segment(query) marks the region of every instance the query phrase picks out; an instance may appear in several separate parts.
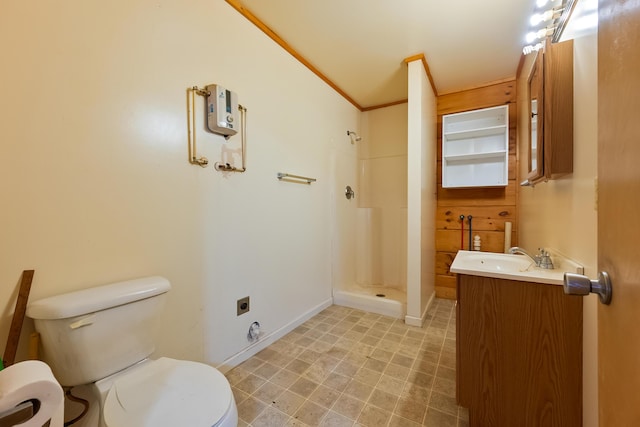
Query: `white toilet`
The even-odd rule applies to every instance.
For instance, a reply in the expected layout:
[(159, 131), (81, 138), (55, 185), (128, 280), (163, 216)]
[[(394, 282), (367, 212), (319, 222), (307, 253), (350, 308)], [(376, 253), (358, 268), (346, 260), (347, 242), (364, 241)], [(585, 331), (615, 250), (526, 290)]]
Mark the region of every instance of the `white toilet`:
[(237, 410), (230, 386), (223, 374), (211, 366), (195, 362), (162, 358), (155, 360), (147, 359), (155, 349), (153, 337), (166, 294), (171, 289), (168, 280), (161, 277), (147, 277), (87, 289), (42, 299), (28, 304), (27, 315), (34, 319), (36, 329), (41, 335), (45, 360), (62, 386), (91, 385), (92, 392), (100, 403), (100, 427), (140, 427), (144, 426), (165, 427), (185, 426), (196, 427), (236, 427), (238, 420)]

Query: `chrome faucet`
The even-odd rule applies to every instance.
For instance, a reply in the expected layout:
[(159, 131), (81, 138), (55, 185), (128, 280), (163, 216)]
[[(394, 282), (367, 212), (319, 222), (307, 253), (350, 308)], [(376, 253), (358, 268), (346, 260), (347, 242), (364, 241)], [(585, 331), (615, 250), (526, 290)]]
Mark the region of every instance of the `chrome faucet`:
[(522, 248), (518, 247), (511, 247), (508, 251), (509, 254), (520, 254), (524, 255), (530, 259), (537, 266), (539, 266), (540, 261), (538, 256), (534, 257), (533, 257), (526, 251)]
[(554, 267), (553, 263), (549, 254), (549, 253), (542, 248), (539, 248), (540, 254), (540, 260), (539, 267), (545, 269), (553, 269)]
[(538, 248), (539, 252), (536, 256), (532, 256), (522, 248), (518, 247), (513, 247), (508, 250), (508, 253), (513, 254), (520, 254), (524, 255), (530, 259), (536, 266), (545, 269), (553, 269), (554, 267), (553, 263), (550, 257), (549, 253), (542, 248)]

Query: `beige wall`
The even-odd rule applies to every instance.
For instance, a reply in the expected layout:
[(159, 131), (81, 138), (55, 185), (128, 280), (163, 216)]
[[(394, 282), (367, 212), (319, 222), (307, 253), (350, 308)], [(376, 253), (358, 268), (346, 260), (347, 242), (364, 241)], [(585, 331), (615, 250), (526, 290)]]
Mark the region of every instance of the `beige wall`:
[[(62, 2), (4, 2), (0, 16), (0, 52), (3, 68), (0, 84), (0, 221), (3, 225), (0, 241), (0, 347), (4, 347), (21, 270), (35, 268), (32, 299), (130, 278), (155, 274), (167, 277), (173, 285), (163, 319), (163, 333), (157, 353), (219, 364), (248, 348), (246, 333), (252, 321), (260, 321), (267, 336), (331, 301), (331, 236), (334, 159), (349, 145), (345, 130), (357, 128), (360, 112), (221, 0), (88, 2), (74, 0)], [(218, 83), (238, 93), (240, 103), (248, 108), (247, 173), (224, 174), (187, 163), (186, 87)], [(212, 162), (221, 160), (224, 152), (238, 149), (239, 136), (228, 141), (203, 131), (202, 98), (198, 98), (198, 147)], [(308, 186), (276, 181), (277, 171), (317, 177), (318, 182)], [(236, 317), (236, 299), (251, 296), (251, 313)]]
[(421, 185), (421, 276), (420, 289), (421, 311), (423, 319), (429, 306), (435, 297), (435, 239), (437, 195), (437, 98), (425, 73), (421, 88), (422, 116), (421, 114), (422, 137), (421, 177), (420, 181)]
[[(360, 197), (356, 199), (358, 208), (370, 209), (376, 223), (367, 231), (376, 235), (364, 240), (374, 244), (368, 249), (376, 251), (376, 260), (371, 267), (377, 268), (374, 283), (361, 284), (381, 284), (406, 290), (406, 252), (407, 178), (407, 103), (384, 108), (363, 112), (361, 125), (363, 133), (363, 140), (356, 143), (358, 147), (358, 186), (360, 190)], [(361, 258), (363, 250), (358, 248), (357, 256)], [(358, 242), (363, 241), (362, 236), (357, 236)]]
[[(597, 278), (597, 221), (595, 180), (597, 168), (597, 37), (593, 35), (574, 40), (574, 173), (566, 178), (539, 184), (533, 188), (524, 186), (520, 191), (520, 203), (519, 240), (520, 246), (532, 251), (541, 246), (553, 248), (584, 265), (586, 275)], [(584, 298), (583, 393), (583, 422), (585, 427), (598, 426), (597, 404), (597, 299), (594, 294)], [(519, 122), (520, 177), (526, 176), (527, 157), (526, 139), (527, 125)], [(526, 108), (526, 85), (518, 87), (518, 109)], [(527, 76), (532, 60), (528, 58), (523, 74)]]
[(434, 296), (435, 246), (436, 168), (436, 98), (420, 60), (408, 63), (409, 98), (408, 111), (408, 154), (407, 253), (407, 315), (405, 321), (409, 324), (420, 326), (423, 322), (428, 304)]

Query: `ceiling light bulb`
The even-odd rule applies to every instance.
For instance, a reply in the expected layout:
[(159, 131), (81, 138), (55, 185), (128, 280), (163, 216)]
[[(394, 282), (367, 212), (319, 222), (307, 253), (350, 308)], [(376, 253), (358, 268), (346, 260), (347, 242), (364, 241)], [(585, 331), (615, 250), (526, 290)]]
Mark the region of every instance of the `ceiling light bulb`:
[(526, 36), (526, 41), (527, 43), (531, 43), (536, 40), (545, 38), (545, 37), (550, 34), (548, 33), (553, 31), (553, 29), (544, 28), (534, 32), (529, 32)]
[(532, 26), (536, 26), (542, 21), (542, 17), (541, 14), (533, 14), (530, 19), (530, 23)]
[(547, 21), (552, 19), (555, 13), (555, 10), (551, 9), (542, 13), (538, 13), (531, 16), (530, 21), (531, 26), (536, 26), (543, 22)]
[(537, 0), (537, 7), (543, 7), (547, 4), (549, 0)]
[(542, 43), (538, 43), (534, 45), (528, 45), (523, 48), (523, 52), (526, 56), (527, 55), (535, 51), (536, 51), (540, 50), (543, 46), (543, 44)]
[(527, 34), (526, 39), (527, 43), (531, 43), (539, 39), (542, 39), (548, 36), (549, 31), (546, 27), (542, 29), (537, 31), (531, 31), (531, 32)]

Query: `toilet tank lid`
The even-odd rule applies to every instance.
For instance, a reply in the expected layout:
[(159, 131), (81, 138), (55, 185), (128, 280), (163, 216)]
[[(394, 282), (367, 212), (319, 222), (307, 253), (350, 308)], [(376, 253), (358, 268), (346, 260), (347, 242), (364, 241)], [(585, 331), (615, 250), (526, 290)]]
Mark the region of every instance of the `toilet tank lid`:
[(49, 297), (29, 303), (26, 312), (27, 316), (33, 319), (48, 320), (69, 318), (111, 308), (158, 295), (168, 292), (171, 287), (169, 282), (166, 278), (159, 276), (151, 276), (94, 287)]

